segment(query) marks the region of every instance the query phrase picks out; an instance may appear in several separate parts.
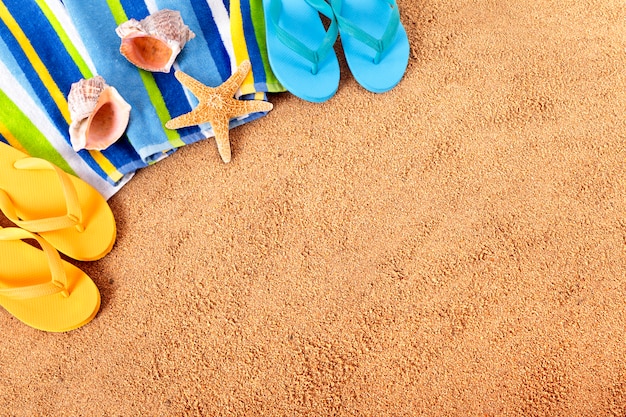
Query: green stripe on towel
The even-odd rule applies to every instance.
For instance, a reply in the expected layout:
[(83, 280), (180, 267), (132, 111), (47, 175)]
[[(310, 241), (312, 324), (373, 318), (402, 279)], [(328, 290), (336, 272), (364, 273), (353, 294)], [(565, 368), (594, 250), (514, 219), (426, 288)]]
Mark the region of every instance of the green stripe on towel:
[[(55, 164), (65, 171), (74, 175), (77, 175), (70, 166), (60, 154), (48, 141), (45, 136), (15, 104), (10, 99), (1, 89), (0, 92), (0, 133), (10, 142), (9, 144), (17, 148), (20, 148), (30, 155), (36, 155)], [(16, 139), (24, 136), (25, 131), (30, 140), (26, 141)]]

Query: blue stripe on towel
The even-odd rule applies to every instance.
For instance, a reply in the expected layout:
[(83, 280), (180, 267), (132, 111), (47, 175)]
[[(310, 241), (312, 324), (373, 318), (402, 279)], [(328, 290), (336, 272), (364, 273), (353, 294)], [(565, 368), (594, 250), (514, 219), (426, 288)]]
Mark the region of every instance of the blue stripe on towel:
[(245, 38), (253, 41), (246, 41), (246, 44), (249, 58), (251, 63), (255, 89), (259, 89), (261, 86), (265, 86), (267, 82), (264, 66), (260, 49), (256, 40), (256, 35), (251, 14), (250, 2), (245, 0), (240, 2), (240, 7), (242, 18), (242, 22)]
[(213, 60), (214, 67), (219, 75), (219, 79), (216, 77), (212, 80), (206, 82), (210, 82), (214, 86), (218, 85), (231, 75), (230, 56), (223, 43), (211, 10), (206, 0), (191, 0), (191, 4), (199, 22), (201, 31), (206, 43), (210, 49)]
[(146, 167), (146, 163), (142, 161), (132, 145), (131, 145), (126, 137), (123, 137), (110, 147), (100, 152), (117, 167), (119, 171), (125, 174), (134, 172), (138, 169)]
[(0, 20), (0, 35), (12, 53), (20, 69), (24, 74), (27, 81), (35, 92), (38, 99), (46, 109), (50, 115), (50, 117), (56, 127), (60, 130), (67, 128), (67, 122), (51, 96), (48, 90), (34, 69), (18, 43), (2, 20)]
[[(5, 1), (5, 5), (10, 8), (12, 15), (38, 54), (46, 68), (63, 68), (63, 71), (54, 71), (50, 72), (51, 75), (61, 92), (67, 96), (72, 83), (82, 78), (82, 74), (60, 40), (57, 33), (48, 22), (48, 20), (37, 5), (29, 1), (17, 0)], [(12, 2), (16, 6), (11, 6)]]
[(43, 108), (43, 104), (39, 100), (39, 98), (19, 65), (9, 47), (5, 42), (5, 37), (0, 32), (0, 57), (4, 65), (7, 69), (8, 73), (12, 74), (17, 82), (28, 94), (36, 103), (39, 107)]

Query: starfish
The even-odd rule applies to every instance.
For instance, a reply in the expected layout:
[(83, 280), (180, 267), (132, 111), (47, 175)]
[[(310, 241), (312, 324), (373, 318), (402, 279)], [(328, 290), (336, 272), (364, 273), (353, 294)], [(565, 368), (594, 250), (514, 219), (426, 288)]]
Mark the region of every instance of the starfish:
[(259, 100), (235, 100), (234, 95), (251, 69), (251, 63), (247, 60), (242, 62), (235, 72), (220, 86), (213, 88), (205, 85), (182, 71), (175, 71), (176, 78), (198, 98), (199, 104), (190, 112), (170, 120), (164, 126), (169, 129), (177, 129), (207, 123), (211, 124), (215, 137), (219, 153), (223, 161), (227, 164), (231, 159), (231, 151), (229, 137), (229, 121), (234, 118), (256, 112), (269, 111), (274, 107), (271, 103)]

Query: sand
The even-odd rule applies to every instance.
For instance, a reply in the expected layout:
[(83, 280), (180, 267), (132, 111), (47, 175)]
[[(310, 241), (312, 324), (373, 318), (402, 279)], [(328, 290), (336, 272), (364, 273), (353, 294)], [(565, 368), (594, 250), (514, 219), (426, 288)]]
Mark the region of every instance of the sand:
[(0, 416), (626, 416), (626, 116), (626, 5), (619, 0), (397, 1), (410, 39), (412, 51), (406, 77), (393, 91), (377, 96), (358, 86), (341, 57), (342, 81), (337, 95), (324, 104), (307, 103), (287, 93), (270, 95), (274, 110), (264, 118), (231, 130), (233, 162), (222, 164), (213, 139), (185, 147), (167, 159), (140, 171), (110, 202), (120, 231), (114, 250), (99, 262), (76, 262), (99, 285), (104, 303), (92, 323), (69, 333), (51, 334), (33, 330), (0, 309)]

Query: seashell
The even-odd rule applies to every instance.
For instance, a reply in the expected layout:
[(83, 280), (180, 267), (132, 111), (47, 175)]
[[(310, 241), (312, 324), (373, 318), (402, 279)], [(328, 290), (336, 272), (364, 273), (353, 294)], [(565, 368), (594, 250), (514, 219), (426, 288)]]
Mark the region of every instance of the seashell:
[(70, 115), (72, 121), (69, 130), (71, 143), (74, 150), (78, 151), (82, 149), (95, 150), (104, 150), (120, 138), (123, 134), (129, 122), (131, 106), (125, 101), (114, 87), (107, 85), (103, 77), (97, 76), (89, 79), (83, 79), (72, 84), (68, 97), (68, 104)]
[(196, 36), (183, 21), (179, 12), (167, 9), (162, 9), (139, 21), (132, 19), (118, 26), (116, 30), (117, 35), (122, 39), (120, 47), (121, 54), (132, 63), (138, 67), (151, 72), (169, 72), (175, 60), (187, 41)]

